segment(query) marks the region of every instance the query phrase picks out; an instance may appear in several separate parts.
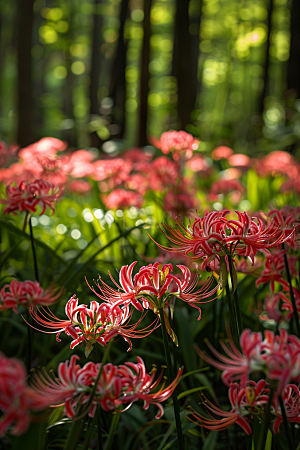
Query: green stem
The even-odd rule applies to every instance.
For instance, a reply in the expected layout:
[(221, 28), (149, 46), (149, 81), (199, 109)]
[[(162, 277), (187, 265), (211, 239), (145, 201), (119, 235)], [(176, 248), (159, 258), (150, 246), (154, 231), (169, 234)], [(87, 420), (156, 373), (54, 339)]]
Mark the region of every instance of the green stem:
[(297, 333), (297, 336), (300, 337), (300, 331), (299, 318), (296, 305), (293, 289), (289, 267), (287, 255), (285, 252), (284, 257), (285, 266), (287, 278), (289, 284), (291, 301), (293, 309), (293, 315)]
[(231, 330), (232, 336), (235, 346), (239, 349), (240, 349), (240, 345), (237, 327), (236, 320), (235, 321), (236, 316), (235, 311), (234, 304), (232, 300), (230, 289), (227, 282), (225, 287), (228, 305), (229, 311), (230, 328)]
[[(27, 368), (28, 376), (31, 368), (32, 352), (32, 330), (31, 326), (27, 326), (27, 336), (28, 340), (27, 345)], [(26, 311), (26, 318), (28, 323), (30, 323), (30, 316), (29, 311)]]
[[(160, 317), (162, 334), (164, 345), (165, 354), (169, 379), (171, 381), (173, 377), (173, 367), (169, 348), (168, 344), (167, 331), (164, 316), (164, 310), (162, 306), (159, 310), (159, 315)], [(178, 400), (175, 390), (172, 395), (174, 412), (176, 425), (177, 434), (178, 438), (179, 450), (184, 450), (184, 444), (182, 430), (180, 416), (180, 412), (179, 414), (180, 409)]]
[(229, 264), (230, 274), (232, 288), (234, 303), (235, 308), (236, 320), (237, 329), (238, 337), (241, 335), (243, 328), (240, 309), (238, 296), (237, 291), (237, 289), (234, 282), (234, 270), (235, 270), (233, 266), (232, 256), (228, 255), (228, 260)]
[(110, 450), (112, 446), (115, 432), (116, 432), (120, 417), (120, 412), (117, 411), (113, 413), (113, 419), (110, 427), (108, 439), (106, 443), (105, 450)]
[(33, 232), (31, 218), (30, 216), (29, 220), (30, 236), (31, 240), (31, 244), (33, 256), (34, 265), (34, 269), (36, 281), (39, 281), (38, 270), (36, 254), (35, 249), (34, 243)]
[(269, 399), (266, 407), (265, 418), (262, 425), (260, 432), (257, 450), (264, 450), (267, 436), (270, 419), (271, 410), (272, 402), (274, 394), (274, 390), (270, 387)]
[(284, 404), (283, 400), (281, 395), (278, 395), (278, 398), (281, 410), (283, 421), (286, 433), (286, 435), (289, 445), (289, 450), (294, 450), (295, 448), (295, 447), (291, 431), (288, 421)]

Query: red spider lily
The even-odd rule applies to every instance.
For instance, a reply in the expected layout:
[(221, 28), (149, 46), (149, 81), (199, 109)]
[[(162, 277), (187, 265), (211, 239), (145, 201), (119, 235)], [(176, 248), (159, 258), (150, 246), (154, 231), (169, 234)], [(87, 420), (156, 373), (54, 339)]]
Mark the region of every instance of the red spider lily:
[[(149, 375), (146, 370), (143, 360), (137, 356), (138, 363), (126, 362), (124, 365), (116, 366), (111, 363), (104, 365), (95, 391), (94, 398), (90, 400), (91, 391), (101, 367), (101, 363), (88, 362), (82, 369), (75, 363), (79, 356), (73, 355), (70, 360), (60, 364), (58, 370), (58, 378), (53, 379), (46, 373), (42, 374), (38, 374), (33, 377), (33, 387), (38, 394), (42, 394), (49, 398), (53, 406), (60, 406), (63, 402), (65, 405), (65, 414), (71, 418), (75, 416), (75, 406), (79, 403), (83, 404), (90, 403), (89, 414), (92, 418), (94, 416), (97, 404), (98, 402), (102, 409), (106, 411), (117, 409), (122, 405), (126, 405), (124, 411), (130, 408), (133, 403), (140, 399), (144, 400), (144, 409), (148, 408), (150, 404), (154, 404), (159, 408), (159, 412), (156, 417), (157, 419), (161, 417), (164, 412), (161, 402), (170, 397), (178, 383), (184, 368), (180, 369), (175, 379), (165, 389), (164, 384), (156, 391), (162, 379), (163, 371), (155, 382), (155, 377), (156, 369), (154, 368)], [(157, 392), (150, 392), (153, 390)]]
[[(283, 278), (281, 274), (285, 269), (284, 255), (287, 254), (285, 250), (276, 249), (266, 260), (265, 264), (265, 268), (256, 282), (256, 288), (261, 283), (270, 283), (270, 287), (273, 294), (274, 293), (275, 285), (275, 281), (279, 283), (284, 289), (289, 290), (289, 285), (288, 281)], [(295, 257), (288, 257), (289, 265), (293, 274), (297, 276), (297, 271), (295, 266), (297, 258)]]
[(26, 370), (22, 362), (14, 358), (7, 358), (0, 352), (0, 409), (3, 414), (0, 419), (0, 437), (8, 430), (15, 435), (19, 435), (25, 432), (29, 425), (30, 421), (30, 411), (35, 411), (44, 409), (49, 405), (48, 400), (43, 394), (38, 393), (26, 385), (26, 379), (27, 375)]
[(54, 214), (54, 202), (58, 199), (59, 195), (58, 189), (50, 182), (42, 179), (38, 179), (31, 183), (21, 182), (16, 187), (12, 184), (6, 187), (6, 193), (7, 199), (0, 199), (0, 202), (7, 205), (4, 209), (5, 214), (11, 213), (16, 214), (16, 211), (24, 212), (23, 211), (35, 213), (39, 205), (42, 209), (40, 215), (43, 215), (48, 205)]
[(256, 383), (253, 381), (248, 381), (246, 387), (242, 387), (237, 383), (232, 384), (229, 389), (229, 398), (232, 408), (228, 413), (224, 411), (214, 405), (202, 395), (204, 405), (208, 413), (212, 412), (217, 415), (223, 417), (222, 419), (206, 418), (191, 408), (192, 415), (200, 422), (199, 425), (207, 429), (215, 431), (221, 431), (226, 429), (235, 423), (241, 426), (248, 436), (252, 433), (250, 422), (246, 416), (248, 414), (260, 416), (263, 412), (263, 405), (268, 404), (269, 394), (269, 389), (265, 389), (268, 383), (263, 379)]
[(54, 294), (55, 291), (49, 287), (45, 290), (42, 289), (38, 281), (29, 281), (21, 282), (14, 280), (9, 284), (4, 285), (0, 292), (0, 310), (5, 310), (11, 308), (13, 309), (15, 313), (19, 313), (18, 308), (19, 306), (23, 306), (27, 309), (32, 309), (36, 305), (49, 305), (53, 303), (58, 299), (62, 292), (62, 290), (55, 295)]
[(251, 219), (246, 212), (243, 213), (236, 211), (239, 220), (230, 220), (225, 217), (230, 210), (208, 212), (204, 217), (196, 219), (186, 227), (180, 220), (177, 220), (177, 226), (174, 228), (163, 223), (163, 232), (170, 241), (178, 247), (174, 248), (168, 248), (158, 245), (165, 250), (183, 253), (186, 257), (192, 252), (192, 258), (197, 259), (204, 259), (202, 266), (202, 271), (215, 258), (219, 259), (220, 255), (241, 255), (249, 257), (253, 263), (258, 250), (270, 255), (269, 248), (276, 247), (290, 238), (293, 234), (294, 230), (289, 234), (281, 229), (281, 227), (273, 223), (267, 225), (259, 218)]
[(172, 264), (167, 264), (163, 265), (157, 262), (141, 268), (137, 274), (132, 278), (133, 267), (138, 263), (136, 261), (127, 266), (121, 268), (119, 277), (120, 285), (110, 276), (111, 279), (118, 289), (117, 290), (104, 283), (101, 279), (97, 286), (101, 292), (100, 294), (91, 288), (96, 295), (107, 303), (117, 305), (127, 305), (131, 304), (140, 311), (150, 307), (155, 311), (163, 306), (169, 299), (171, 294), (197, 308), (197, 303), (205, 303), (205, 299), (207, 299), (218, 292), (219, 285), (212, 289), (213, 278), (210, 278), (200, 289), (195, 290), (198, 280), (198, 275), (193, 280), (189, 268), (183, 265), (177, 265), (182, 274), (182, 280), (172, 274), (173, 270)]
[(249, 374), (255, 372), (260, 371), (265, 373), (268, 379), (277, 381), (277, 393), (280, 395), (290, 381), (300, 381), (300, 340), (295, 336), (289, 335), (285, 329), (280, 329), (280, 336), (275, 336), (273, 332), (269, 330), (265, 330), (265, 338), (263, 341), (261, 333), (252, 332), (248, 329), (244, 329), (240, 337), (240, 344), (242, 352), (237, 349), (230, 335), (228, 347), (223, 341), (221, 345), (228, 356), (224, 356), (212, 347), (210, 343), (207, 344), (213, 353), (219, 360), (219, 362), (206, 355), (198, 348), (197, 350), (200, 356), (215, 367), (223, 371), (222, 376), (224, 383), (228, 386), (233, 382), (240, 381), (241, 386), (245, 386), (249, 378)]
[[(300, 423), (299, 410), (300, 412), (300, 395), (299, 388), (294, 384), (287, 385), (282, 397), (285, 410), (287, 418), (290, 423)], [(276, 417), (276, 418), (273, 424), (273, 429), (276, 434), (278, 434), (280, 430), (279, 429), (280, 425), (283, 421), (281, 408), (279, 402), (278, 397), (275, 393), (272, 403), (271, 411)]]
[(286, 230), (287, 234), (291, 232), (296, 225), (296, 233), (287, 239), (286, 243), (291, 247), (296, 247), (298, 242), (300, 238), (299, 236), (300, 214), (300, 207), (296, 207), (294, 208), (287, 205), (283, 209), (279, 210), (273, 210), (269, 212), (268, 217), (271, 217), (275, 224)]
[[(279, 323), (283, 320), (285, 320), (282, 312), (279, 308), (280, 304), (280, 300), (285, 301), (285, 298), (288, 302), (288, 300), (282, 291), (277, 293), (272, 295), (268, 294), (267, 293), (264, 306), (265, 312), (264, 310), (260, 316), (261, 321), (262, 320), (268, 320), (272, 319), (273, 320), (277, 323)], [(290, 319), (292, 316), (293, 312), (292, 305), (290, 305), (291, 309), (291, 314)]]
[(30, 310), (30, 314), (37, 323), (42, 326), (54, 330), (46, 333), (53, 333), (57, 334), (56, 339), (60, 341), (59, 336), (62, 331), (73, 338), (70, 347), (72, 349), (79, 344), (86, 343), (86, 356), (93, 350), (93, 344), (98, 343), (104, 346), (115, 336), (120, 335), (129, 343), (129, 352), (132, 347), (130, 338), (138, 337), (140, 338), (148, 336), (155, 329), (159, 326), (158, 320), (154, 321), (151, 325), (141, 330), (135, 330), (144, 317), (144, 315), (135, 323), (130, 325), (129, 323), (132, 316), (132, 310), (126, 305), (121, 308), (117, 305), (111, 305), (106, 303), (100, 304), (96, 301), (92, 301), (89, 308), (83, 304), (78, 306), (78, 300), (74, 294), (69, 300), (66, 305), (65, 310), (69, 320), (63, 320), (59, 319), (51, 312), (49, 308), (37, 308), (37, 310)]

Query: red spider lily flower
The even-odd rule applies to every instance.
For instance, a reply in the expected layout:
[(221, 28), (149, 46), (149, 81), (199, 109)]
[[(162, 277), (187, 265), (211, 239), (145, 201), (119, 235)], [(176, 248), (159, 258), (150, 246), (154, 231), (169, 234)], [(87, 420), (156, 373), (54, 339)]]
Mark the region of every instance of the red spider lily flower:
[(117, 305), (127, 305), (131, 304), (140, 311), (150, 307), (156, 312), (158, 308), (163, 307), (172, 295), (177, 297), (195, 307), (199, 310), (197, 304), (206, 302), (205, 300), (214, 295), (219, 290), (219, 285), (212, 289), (213, 278), (210, 278), (200, 289), (195, 290), (198, 280), (198, 275), (193, 280), (189, 268), (183, 265), (177, 265), (182, 274), (182, 280), (172, 274), (173, 270), (172, 264), (167, 264), (163, 265), (157, 262), (141, 268), (137, 274), (132, 278), (133, 267), (138, 263), (136, 261), (129, 265), (121, 268), (119, 277), (120, 285), (110, 276), (111, 279), (118, 289), (112, 288), (100, 279), (97, 285), (101, 293), (97, 293), (91, 286), (91, 288), (96, 295), (107, 303)]
[(296, 207), (294, 208), (287, 205), (283, 209), (279, 210), (273, 210), (269, 212), (268, 217), (272, 218), (275, 224), (286, 230), (287, 233), (289, 233), (296, 227), (295, 234), (291, 236), (286, 240), (286, 244), (291, 247), (296, 247), (300, 239), (299, 233), (300, 217), (300, 207)]
[(273, 332), (269, 330), (265, 330), (265, 338), (263, 341), (261, 333), (252, 332), (248, 329), (244, 329), (240, 337), (240, 344), (242, 352), (237, 349), (230, 335), (229, 339), (229, 343), (228, 347), (224, 342), (220, 343), (227, 356), (224, 356), (212, 347), (210, 343), (207, 344), (213, 353), (220, 361), (216, 361), (206, 355), (198, 348), (197, 350), (200, 356), (215, 367), (222, 371), (222, 380), (228, 387), (232, 382), (240, 381), (241, 386), (245, 386), (249, 378), (249, 374), (258, 371), (264, 372), (269, 380), (277, 381), (277, 393), (281, 394), (290, 381), (300, 381), (300, 340), (295, 336), (289, 335), (285, 329), (280, 329), (280, 336), (275, 336)]
[[(273, 294), (274, 293), (275, 285), (275, 281), (279, 283), (285, 290), (289, 290), (289, 283), (283, 278), (281, 274), (285, 269), (285, 265), (284, 256), (286, 253), (286, 251), (277, 249), (266, 259), (265, 268), (261, 274), (261, 275), (256, 281), (256, 288), (262, 283), (270, 283), (270, 288)], [(295, 266), (297, 257), (288, 257), (289, 265), (293, 274), (297, 276), (297, 271)]]
[(243, 213), (236, 211), (239, 220), (230, 220), (225, 217), (230, 210), (208, 212), (204, 217), (196, 219), (186, 227), (181, 220), (178, 219), (175, 229), (163, 223), (163, 232), (170, 241), (178, 247), (174, 248), (167, 248), (157, 244), (161, 248), (167, 251), (181, 252), (187, 257), (192, 252), (192, 258), (197, 259), (204, 259), (202, 266), (203, 271), (213, 259), (219, 260), (220, 256), (235, 255), (241, 255), (249, 257), (253, 263), (255, 256), (259, 250), (270, 255), (269, 248), (276, 247), (290, 238), (294, 231), (289, 234), (282, 230), (280, 226), (272, 223), (266, 226), (260, 218), (251, 219), (246, 212)]
[[(261, 320), (268, 320), (273, 319), (276, 323), (280, 323), (282, 320), (286, 320), (284, 318), (283, 312), (279, 309), (280, 304), (280, 300), (285, 301), (285, 299), (287, 300), (285, 296), (282, 292), (280, 292), (271, 295), (267, 293), (264, 306), (265, 311), (261, 312), (263, 313), (259, 316)], [(291, 317), (293, 313), (292, 306), (292, 305), (290, 305), (292, 310)]]
[(222, 419), (206, 418), (191, 408), (192, 415), (199, 421), (198, 425), (202, 426), (207, 429), (215, 431), (221, 431), (226, 429), (235, 423), (241, 426), (246, 433), (246, 434), (250, 435), (252, 432), (249, 419), (245, 416), (250, 415), (248, 414), (261, 416), (263, 412), (263, 405), (268, 404), (269, 394), (269, 389), (265, 389), (268, 383), (262, 379), (256, 383), (253, 381), (248, 381), (246, 387), (242, 387), (237, 383), (232, 384), (229, 389), (229, 398), (232, 408), (228, 413), (224, 411), (214, 405), (202, 395), (204, 405), (210, 416), (210, 412), (222, 417)]
[(93, 344), (99, 343), (104, 346), (115, 336), (120, 335), (128, 342), (129, 346), (128, 352), (132, 349), (130, 338), (140, 338), (148, 336), (155, 329), (159, 326), (158, 320), (154, 321), (151, 325), (141, 330), (135, 330), (143, 319), (145, 314), (135, 323), (130, 325), (129, 323), (132, 316), (132, 311), (128, 305), (121, 308), (116, 305), (111, 305), (106, 303), (100, 304), (96, 301), (92, 301), (89, 308), (83, 304), (78, 306), (78, 300), (74, 294), (66, 304), (65, 311), (69, 320), (63, 320), (59, 319), (53, 314), (49, 308), (46, 309), (42, 307), (35, 310), (30, 310), (30, 314), (37, 323), (42, 326), (54, 330), (49, 332), (43, 330), (43, 332), (57, 334), (56, 340), (60, 341), (59, 336), (62, 331), (73, 338), (70, 347), (72, 349), (79, 344), (86, 343), (86, 356), (93, 350)]
[(161, 149), (164, 154), (173, 153), (174, 159), (178, 160), (181, 153), (184, 152), (191, 157), (193, 150), (197, 149), (200, 141), (196, 139), (190, 134), (184, 131), (176, 131), (173, 130), (166, 132), (161, 135), (160, 141), (152, 137), (151, 140), (156, 147)]
[(134, 206), (138, 208), (141, 208), (144, 202), (143, 197), (139, 193), (122, 189), (115, 189), (106, 197), (102, 196), (102, 199), (108, 209), (124, 209), (131, 206)]
[(226, 146), (220, 146), (218, 147), (212, 151), (212, 155), (211, 155), (214, 160), (227, 159), (234, 153), (232, 149)]
[(31, 388), (27, 386), (26, 381), (27, 375), (26, 370), (22, 362), (14, 358), (7, 358), (0, 352), (0, 409), (3, 413), (0, 419), (0, 437), (8, 430), (15, 435), (19, 435), (25, 432), (29, 425), (30, 421), (30, 412), (45, 409), (49, 404), (47, 398), (42, 394), (38, 393)]
[(40, 215), (43, 215), (48, 205), (54, 214), (54, 202), (58, 199), (59, 195), (58, 189), (50, 182), (42, 179), (38, 179), (31, 183), (21, 182), (16, 186), (12, 184), (6, 187), (6, 193), (7, 199), (0, 199), (0, 203), (7, 205), (4, 209), (5, 214), (11, 213), (16, 214), (16, 211), (24, 212), (23, 211), (35, 213), (39, 205), (42, 209)]
[(162, 379), (163, 371), (155, 382), (155, 377), (156, 369), (154, 368), (148, 375), (143, 360), (137, 356), (138, 363), (126, 362), (124, 365), (116, 366), (110, 363), (104, 365), (92, 401), (90, 398), (91, 391), (101, 367), (101, 363), (88, 362), (83, 368), (76, 364), (76, 360), (81, 359), (77, 356), (73, 355), (70, 360), (60, 364), (58, 370), (58, 378), (53, 379), (46, 373), (36, 374), (33, 378), (33, 387), (37, 393), (45, 395), (51, 402), (53, 406), (60, 406), (63, 402), (65, 405), (65, 414), (71, 418), (75, 416), (75, 408), (79, 403), (83, 404), (90, 403), (88, 412), (91, 417), (94, 416), (97, 404), (98, 402), (102, 409), (106, 411), (119, 409), (122, 404), (126, 407), (123, 411), (128, 410), (134, 402), (140, 399), (144, 400), (144, 409), (148, 408), (150, 404), (154, 404), (159, 408), (159, 412), (156, 417), (157, 419), (161, 417), (164, 411), (161, 402), (170, 397), (178, 383), (184, 368), (180, 369), (175, 379), (165, 389), (164, 384), (157, 390)]
[[(285, 410), (287, 418), (290, 423), (300, 423), (299, 410), (300, 412), (300, 392), (298, 387), (294, 384), (287, 385), (282, 397)], [(282, 415), (282, 411), (279, 402), (278, 397), (275, 393), (272, 403), (271, 409), (271, 413), (275, 415), (276, 418), (273, 424), (273, 429), (276, 434), (278, 434), (280, 430), (279, 429), (280, 425), (283, 421)]]
[(0, 311), (12, 308), (15, 313), (19, 314), (18, 307), (22, 306), (27, 309), (32, 309), (36, 305), (49, 305), (53, 303), (58, 299), (62, 292), (62, 289), (54, 296), (55, 291), (49, 287), (45, 290), (42, 289), (38, 281), (29, 281), (21, 282), (14, 280), (9, 284), (4, 285), (0, 292)]

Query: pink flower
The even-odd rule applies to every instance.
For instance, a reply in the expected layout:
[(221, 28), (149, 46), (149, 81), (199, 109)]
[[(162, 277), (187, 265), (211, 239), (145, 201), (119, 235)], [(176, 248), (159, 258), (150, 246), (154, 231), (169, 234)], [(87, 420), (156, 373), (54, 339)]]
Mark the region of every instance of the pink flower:
[(300, 221), (300, 207), (296, 207), (294, 208), (287, 205), (283, 209), (279, 210), (273, 210), (269, 212), (268, 217), (272, 218), (275, 224), (285, 230), (288, 234), (295, 228), (296, 228), (295, 232), (286, 242), (288, 246), (293, 247), (297, 247), (299, 243), (300, 239), (299, 231)]
[(171, 130), (162, 134), (159, 142), (154, 138), (151, 139), (153, 144), (158, 148), (160, 148), (164, 154), (173, 153), (174, 159), (178, 160), (181, 153), (185, 152), (187, 154), (191, 156), (193, 151), (197, 149), (199, 144), (199, 140), (195, 139), (192, 135), (184, 131), (175, 131)]
[(22, 362), (14, 358), (7, 358), (0, 352), (0, 408), (3, 414), (0, 419), (0, 437), (8, 430), (15, 435), (19, 435), (25, 432), (29, 425), (30, 421), (30, 412), (44, 409), (49, 405), (48, 400), (43, 394), (35, 392), (33, 389), (27, 386), (26, 381), (27, 375), (26, 370)]
[(102, 409), (106, 411), (119, 409), (120, 405), (126, 405), (124, 411), (130, 408), (133, 403), (140, 399), (144, 401), (144, 409), (148, 409), (149, 404), (154, 404), (159, 408), (159, 412), (156, 417), (158, 419), (163, 415), (164, 411), (161, 403), (170, 397), (178, 383), (184, 368), (180, 369), (175, 379), (165, 389), (164, 384), (157, 390), (162, 378), (163, 372), (155, 382), (156, 368), (152, 369), (151, 373), (147, 374), (143, 360), (137, 356), (138, 363), (127, 362), (121, 366), (116, 366), (111, 363), (104, 365), (95, 391), (94, 398), (90, 398), (92, 389), (101, 367), (101, 363), (88, 362), (82, 369), (76, 362), (80, 357), (73, 355), (70, 360), (60, 364), (58, 370), (58, 378), (52, 379), (47, 373), (35, 375), (33, 379), (33, 387), (37, 393), (43, 395), (50, 400), (53, 406), (59, 406), (65, 402), (65, 414), (71, 418), (75, 416), (75, 407), (80, 403), (84, 405), (89, 402), (88, 412), (91, 417), (94, 416), (97, 404), (98, 402)]
[(36, 305), (49, 305), (53, 303), (58, 299), (62, 292), (61, 291), (54, 295), (54, 290), (49, 287), (45, 290), (42, 289), (38, 281), (29, 281), (21, 282), (14, 280), (9, 284), (4, 285), (0, 292), (0, 310), (5, 310), (11, 308), (18, 314), (18, 307), (22, 306), (27, 309), (32, 309)]
[(132, 346), (130, 338), (138, 337), (142, 338), (148, 336), (158, 325), (157, 320), (144, 329), (135, 331), (142, 320), (144, 315), (135, 323), (131, 325), (129, 323), (132, 316), (132, 311), (129, 306), (120, 307), (116, 305), (106, 303), (100, 304), (96, 301), (92, 301), (89, 308), (85, 304), (78, 305), (78, 300), (74, 294), (69, 300), (66, 305), (65, 310), (68, 320), (63, 320), (59, 319), (48, 309), (42, 308), (37, 308), (37, 310), (30, 310), (30, 314), (37, 323), (44, 327), (49, 328), (54, 331), (43, 332), (57, 334), (56, 340), (60, 341), (59, 336), (62, 331), (73, 338), (70, 347), (72, 349), (79, 344), (86, 343), (86, 356), (92, 351), (94, 344), (98, 343), (104, 346), (113, 338), (120, 334), (128, 343), (130, 352)]
[(251, 160), (250, 159), (247, 155), (241, 154), (233, 154), (228, 158), (228, 162), (231, 166), (246, 170), (250, 168), (251, 164)]
[(207, 429), (215, 431), (221, 431), (226, 429), (235, 423), (241, 426), (248, 436), (252, 433), (251, 424), (250, 420), (245, 416), (250, 415), (256, 415), (261, 416), (263, 410), (262, 406), (268, 403), (269, 395), (269, 390), (265, 387), (269, 384), (263, 379), (257, 382), (249, 380), (245, 386), (241, 386), (237, 383), (231, 384), (229, 388), (229, 398), (232, 409), (227, 413), (214, 405), (202, 395), (204, 405), (210, 415), (211, 412), (222, 417), (221, 419), (207, 418), (196, 412), (194, 409), (190, 408), (193, 417), (199, 421), (199, 425)]
[(6, 193), (7, 199), (0, 199), (0, 202), (7, 205), (4, 209), (5, 214), (11, 213), (16, 214), (16, 211), (24, 212), (23, 211), (34, 213), (36, 212), (38, 206), (42, 208), (40, 215), (43, 215), (48, 205), (54, 214), (54, 202), (58, 199), (59, 195), (58, 189), (50, 182), (40, 179), (38, 179), (31, 183), (21, 182), (17, 186), (11, 185), (6, 187)]
[(138, 208), (141, 208), (144, 202), (143, 197), (139, 194), (137, 192), (120, 189), (115, 189), (106, 197), (102, 198), (107, 208), (112, 209), (124, 209), (131, 206), (134, 206)]
[(238, 191), (242, 193), (246, 191), (244, 187), (239, 180), (234, 179), (228, 180), (230, 179), (220, 179), (212, 183), (210, 191), (213, 194), (227, 194), (230, 192), (234, 191)]
[(287, 152), (283, 151), (272, 151), (266, 156), (258, 160), (255, 165), (255, 169), (260, 176), (265, 176), (269, 175), (276, 176), (282, 174), (292, 177), (297, 174), (297, 163), (295, 159), (292, 155)]
[(172, 217), (175, 218), (178, 216), (186, 215), (190, 209), (196, 209), (197, 205), (197, 201), (195, 197), (192, 192), (186, 191), (183, 185), (174, 190), (174, 187), (168, 191), (164, 199), (164, 210), (170, 212)]
[(232, 149), (226, 146), (220, 146), (218, 147), (212, 151), (212, 157), (214, 160), (227, 159), (234, 153)]

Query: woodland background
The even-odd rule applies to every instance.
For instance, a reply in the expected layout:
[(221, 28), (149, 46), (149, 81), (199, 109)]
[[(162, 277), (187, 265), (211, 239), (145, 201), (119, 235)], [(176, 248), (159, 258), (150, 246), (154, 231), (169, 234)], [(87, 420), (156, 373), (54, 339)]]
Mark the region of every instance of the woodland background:
[(147, 145), (151, 136), (159, 137), (162, 132), (172, 129), (184, 129), (201, 139), (200, 151), (208, 151), (221, 144), (233, 147), (236, 152), (252, 155), (278, 149), (290, 151), (296, 156), (299, 152), (300, 112), (300, 29), (298, 23), (300, 12), (300, 2), (285, 0), (200, 0), (35, 0), (0, 0), (0, 98), (0, 136), (7, 144), (16, 143), (23, 147), (44, 136), (51, 136), (65, 140), (74, 148), (97, 148), (114, 155), (122, 148)]

